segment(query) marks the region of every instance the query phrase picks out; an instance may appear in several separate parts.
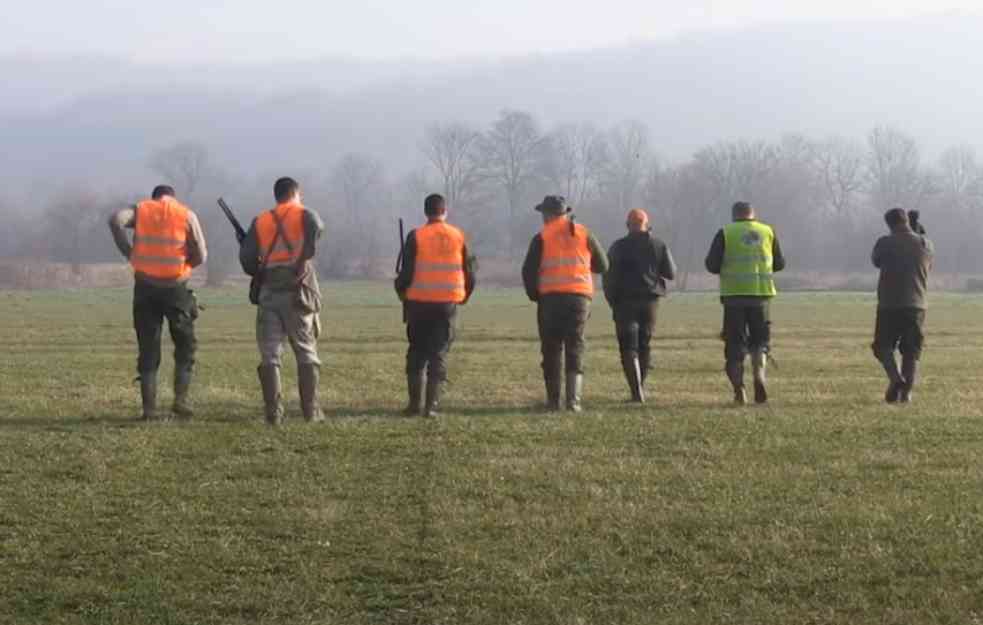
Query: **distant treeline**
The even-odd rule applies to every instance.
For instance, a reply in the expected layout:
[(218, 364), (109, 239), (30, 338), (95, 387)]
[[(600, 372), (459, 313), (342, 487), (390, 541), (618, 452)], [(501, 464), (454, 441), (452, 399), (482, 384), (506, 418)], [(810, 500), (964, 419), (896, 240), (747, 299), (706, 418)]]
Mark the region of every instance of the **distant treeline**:
[[(448, 198), (452, 219), (468, 231), (479, 257), (521, 260), (530, 237), (540, 226), (532, 206), (546, 194), (565, 194), (580, 221), (594, 229), (604, 244), (623, 234), (625, 213), (634, 206), (649, 210), (656, 231), (670, 244), (683, 270), (679, 286), (685, 288), (689, 272), (702, 271), (703, 256), (717, 228), (728, 220), (731, 203), (740, 199), (755, 203), (762, 218), (776, 226), (792, 269), (804, 272), (850, 273), (867, 270), (873, 239), (884, 230), (881, 215), (894, 206), (922, 210), (922, 220), (939, 249), (937, 269), (950, 273), (983, 273), (983, 258), (978, 252), (983, 230), (983, 170), (971, 146), (953, 146), (934, 163), (923, 158), (916, 140), (897, 127), (877, 127), (865, 137), (812, 137), (790, 133), (777, 142), (754, 140), (724, 141), (704, 147), (683, 163), (663, 160), (648, 126), (635, 120), (603, 128), (588, 122), (544, 128), (531, 113), (507, 109), (485, 128), (454, 121), (436, 122), (420, 130), (418, 164), (412, 171), (387, 171), (379, 155), (348, 152), (326, 163), (311, 163), (305, 171), (254, 173), (224, 171), (215, 166), (207, 145), (189, 141), (161, 147), (146, 166), (164, 181), (175, 185), (180, 196), (202, 216), (212, 250), (208, 280), (217, 284), (237, 268), (233, 235), (213, 202), (223, 194), (245, 222), (272, 202), (271, 185), (276, 175), (292, 174), (304, 184), (306, 203), (323, 214), (328, 229), (318, 265), (327, 277), (377, 277), (387, 272), (397, 249), (395, 218), (404, 216), (412, 226), (420, 221), (424, 195), (438, 191)], [(150, 190), (134, 189), (130, 196), (108, 195), (89, 187), (62, 190), (42, 211), (24, 210), (0, 199), (0, 213), (6, 216), (0, 255), (82, 264), (113, 260), (116, 253), (104, 222), (111, 211)]]

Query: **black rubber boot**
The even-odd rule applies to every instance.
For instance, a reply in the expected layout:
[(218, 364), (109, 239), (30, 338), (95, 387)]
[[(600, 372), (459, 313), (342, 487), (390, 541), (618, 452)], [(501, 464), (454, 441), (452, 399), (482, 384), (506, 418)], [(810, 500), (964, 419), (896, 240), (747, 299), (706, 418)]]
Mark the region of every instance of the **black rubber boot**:
[(423, 371), (407, 374), (408, 404), (406, 408), (402, 413), (406, 416), (421, 416), (423, 411), (422, 400), (423, 402), (423, 391), (425, 380), (425, 375)]
[(578, 413), (582, 412), (582, 396), (584, 376), (578, 373), (568, 373), (566, 377), (566, 409), (572, 412)]
[(172, 408), (172, 412), (178, 419), (185, 420), (189, 420), (194, 417), (194, 412), (191, 406), (189, 398), (189, 391), (193, 375), (191, 368), (177, 368), (174, 374), (174, 400)]
[(912, 392), (917, 378), (918, 362), (914, 357), (905, 354), (902, 359), (901, 375), (904, 381), (899, 393), (898, 400), (901, 403), (910, 403), (912, 400)]
[(280, 373), (279, 367), (274, 365), (261, 365), (258, 369), (258, 373), (263, 395), (265, 411), (265, 419), (268, 424), (273, 426), (282, 425), (284, 418), (284, 412), (282, 404)]
[(634, 403), (645, 403), (644, 392), (642, 386), (642, 380), (640, 364), (637, 355), (628, 353), (622, 355), (622, 364), (625, 377), (629, 387), (631, 400), (630, 401)]
[(726, 372), (734, 392), (734, 403), (741, 405), (747, 404), (747, 395), (744, 383), (744, 364), (743, 359), (739, 361), (729, 361), (726, 365)]
[(435, 417), (440, 416), (438, 411), (439, 409), (444, 384), (442, 380), (436, 379), (431, 380), (428, 376), (426, 387), (426, 396), (423, 417)]
[(560, 399), (562, 382), (561, 383), (562, 371), (562, 367), (549, 367), (544, 370), (544, 380), (546, 392), (546, 410), (550, 412), (555, 412), (561, 409)]
[(157, 397), (157, 371), (141, 373), (139, 377), (142, 403), (142, 411), (141, 420), (152, 421), (157, 419), (156, 405)]
[(645, 388), (651, 368), (651, 353), (643, 351), (639, 355), (639, 362), (641, 378), (641, 384), (643, 389)]
[(312, 423), (324, 422), (324, 418), (319, 400), (320, 364), (303, 364), (298, 366), (298, 387), (302, 411), (305, 421)]
[(760, 404), (768, 403), (768, 395), (766, 385), (767, 352), (763, 351), (756, 351), (751, 355), (754, 383), (754, 399), (755, 403)]
[(885, 394), (885, 401), (888, 403), (896, 403), (900, 400), (902, 391), (906, 384), (906, 382), (898, 368), (897, 362), (893, 352), (877, 355), (878, 360), (882, 365), (889, 380), (889, 384)]

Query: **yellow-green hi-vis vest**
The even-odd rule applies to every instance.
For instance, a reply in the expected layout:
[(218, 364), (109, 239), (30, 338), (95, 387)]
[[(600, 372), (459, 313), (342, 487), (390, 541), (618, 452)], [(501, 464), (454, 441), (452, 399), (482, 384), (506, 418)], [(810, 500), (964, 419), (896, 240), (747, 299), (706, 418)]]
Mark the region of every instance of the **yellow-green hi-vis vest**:
[(725, 246), (724, 255), (720, 276), (720, 293), (722, 297), (739, 296), (748, 296), (771, 297), (777, 294), (773, 276), (773, 244), (775, 236), (773, 230), (769, 225), (755, 221), (739, 221), (728, 225), (724, 229)]

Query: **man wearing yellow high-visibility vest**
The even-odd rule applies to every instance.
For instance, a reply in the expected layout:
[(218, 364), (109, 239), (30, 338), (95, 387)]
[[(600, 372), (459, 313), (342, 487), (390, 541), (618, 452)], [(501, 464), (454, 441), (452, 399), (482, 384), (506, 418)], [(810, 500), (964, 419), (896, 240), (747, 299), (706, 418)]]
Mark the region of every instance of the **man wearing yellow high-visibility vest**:
[(750, 352), (754, 378), (754, 398), (756, 403), (766, 403), (768, 399), (766, 387), (766, 366), (770, 341), (770, 301), (777, 294), (773, 274), (784, 269), (785, 262), (774, 228), (757, 220), (754, 209), (748, 202), (737, 202), (732, 209), (733, 222), (717, 232), (705, 262), (708, 271), (720, 276), (720, 295), (724, 310), (724, 322), (726, 372), (734, 391), (734, 401), (739, 404), (747, 404), (747, 396), (744, 383), (744, 363)]

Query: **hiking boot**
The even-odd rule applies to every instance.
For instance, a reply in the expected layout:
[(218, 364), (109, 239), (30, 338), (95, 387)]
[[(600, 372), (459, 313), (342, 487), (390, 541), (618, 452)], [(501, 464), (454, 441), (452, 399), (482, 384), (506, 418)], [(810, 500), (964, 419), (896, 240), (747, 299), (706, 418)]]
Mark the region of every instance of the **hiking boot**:
[(280, 373), (280, 368), (275, 365), (261, 365), (258, 369), (258, 373), (263, 395), (265, 412), (265, 419), (267, 424), (275, 426), (282, 424), (284, 419), (284, 412), (282, 404)]
[(324, 418), (319, 401), (319, 395), (320, 365), (312, 363), (298, 365), (298, 387), (304, 419), (309, 423), (316, 423), (323, 422)]

